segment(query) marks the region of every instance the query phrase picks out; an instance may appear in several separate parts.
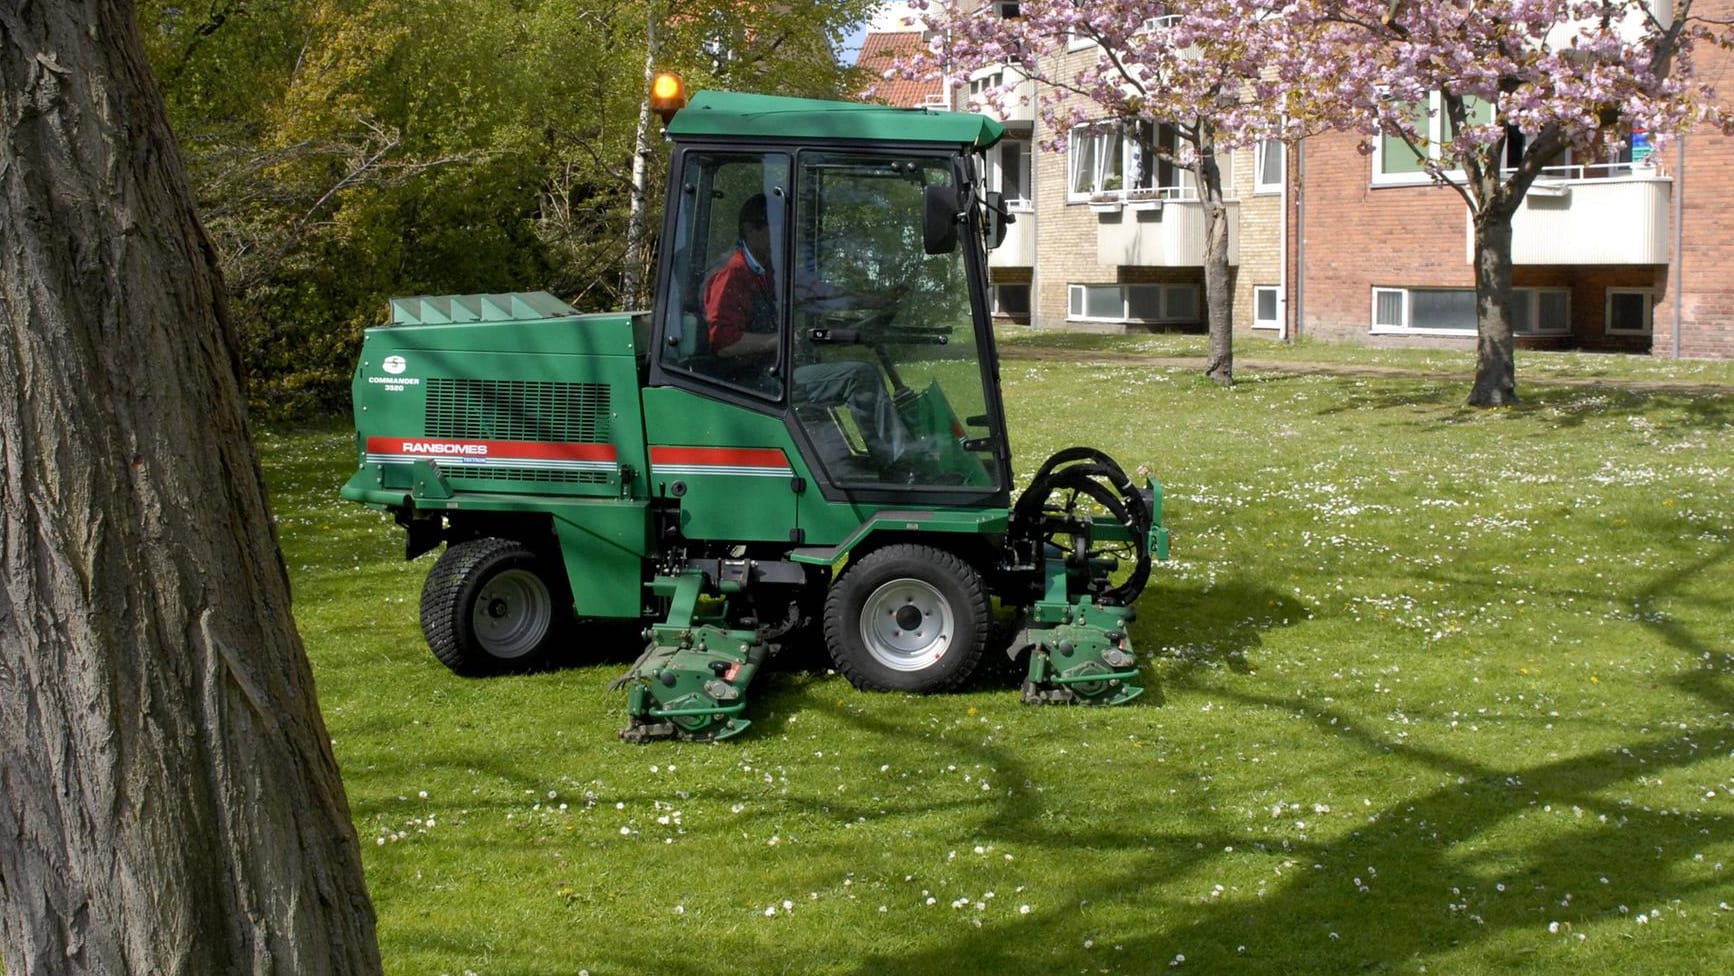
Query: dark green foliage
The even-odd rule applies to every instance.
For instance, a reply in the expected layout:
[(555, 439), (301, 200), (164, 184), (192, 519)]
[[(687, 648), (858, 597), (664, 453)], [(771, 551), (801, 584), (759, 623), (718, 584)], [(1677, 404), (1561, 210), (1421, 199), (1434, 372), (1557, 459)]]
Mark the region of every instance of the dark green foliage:
[[(830, 97), (849, 89), (850, 70), (834, 64), (830, 48), (864, 12), (864, 0), (847, 0), (767, 12), (745, 3), (686, 4), (459, 0), (218, 0), (198, 4), (141, 0), (138, 10), (148, 53), (160, 79), (209, 235), (221, 256), (255, 409), (275, 416), (343, 408), (362, 329), (385, 321), (386, 301), (394, 296), (549, 289), (587, 312), (620, 305), (645, 55), (654, 44), (660, 64), (683, 70), (693, 87), (733, 87)], [(666, 155), (653, 129), (645, 195), (654, 232)]]

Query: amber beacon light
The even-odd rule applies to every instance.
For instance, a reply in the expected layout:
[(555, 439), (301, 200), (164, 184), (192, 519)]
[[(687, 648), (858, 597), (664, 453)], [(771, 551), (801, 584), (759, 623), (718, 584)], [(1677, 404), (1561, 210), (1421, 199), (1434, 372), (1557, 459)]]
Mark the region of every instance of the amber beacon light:
[(688, 101), (688, 94), (686, 86), (680, 77), (672, 73), (664, 72), (656, 74), (651, 84), (651, 108), (666, 124), (677, 111), (685, 107)]

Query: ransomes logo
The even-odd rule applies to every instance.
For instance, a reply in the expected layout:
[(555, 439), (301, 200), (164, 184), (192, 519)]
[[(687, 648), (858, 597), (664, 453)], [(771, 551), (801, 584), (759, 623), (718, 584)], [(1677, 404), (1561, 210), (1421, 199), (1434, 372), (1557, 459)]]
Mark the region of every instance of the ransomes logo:
[(487, 444), (403, 441), (400, 450), (405, 455), (453, 456), (485, 456), (489, 453)]

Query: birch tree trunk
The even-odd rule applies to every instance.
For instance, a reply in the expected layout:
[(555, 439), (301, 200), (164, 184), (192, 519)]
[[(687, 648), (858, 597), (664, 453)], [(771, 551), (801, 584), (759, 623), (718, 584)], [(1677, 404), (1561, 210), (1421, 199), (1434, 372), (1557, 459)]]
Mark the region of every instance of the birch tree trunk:
[(244, 413), (239, 368), (214, 253), (199, 224), (158, 92), (148, 72), (130, 0), (3, 0), (0, 5), (0, 746), (0, 954), (6, 974), (371, 974), (381, 969), (355, 834), (304, 652), (290, 615), (290, 595)]
[(646, 292), (649, 221), (647, 193), (648, 165), (652, 153), (650, 93), (658, 55), (657, 32), (657, 5), (648, 5), (646, 40), (646, 55), (639, 111), (634, 137), (628, 223), (622, 286), (623, 309), (632, 310), (648, 307)]

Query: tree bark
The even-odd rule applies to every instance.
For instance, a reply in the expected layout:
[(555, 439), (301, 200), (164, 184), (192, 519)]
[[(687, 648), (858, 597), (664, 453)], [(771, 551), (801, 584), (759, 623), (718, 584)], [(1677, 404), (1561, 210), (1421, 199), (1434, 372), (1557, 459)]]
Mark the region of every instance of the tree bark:
[(646, 54), (643, 85), (634, 137), (626, 248), (623, 260), (622, 300), (626, 309), (638, 309), (646, 306), (647, 253), (649, 213), (647, 187), (649, 158), (654, 150), (651, 141), (651, 116), (650, 89), (655, 76), (658, 52), (656, 6), (649, 4), (646, 34)]
[(0, 7), (0, 742), (0, 956), (7, 974), (377, 974), (380, 963), (354, 828), (290, 608), (289, 590), (245, 416), (238, 362), (213, 251), (199, 224), (128, 0), (11, 0)]
[(1511, 211), (1504, 207), (1483, 207), (1473, 218), (1477, 315), (1477, 350), (1474, 380), (1467, 402), (1470, 406), (1491, 407), (1514, 405), (1518, 402), (1515, 379), (1515, 344), (1510, 315), (1512, 299), (1512, 238)]
[(1228, 251), (1228, 222), (1222, 187), (1221, 172), (1216, 160), (1213, 139), (1202, 138), (1198, 147), (1199, 157), (1193, 169), (1199, 186), (1204, 219), (1203, 269), (1208, 328), (1208, 350), (1205, 372), (1207, 377), (1222, 385), (1233, 385), (1232, 275)]

